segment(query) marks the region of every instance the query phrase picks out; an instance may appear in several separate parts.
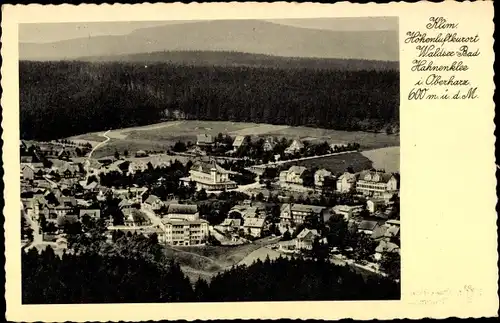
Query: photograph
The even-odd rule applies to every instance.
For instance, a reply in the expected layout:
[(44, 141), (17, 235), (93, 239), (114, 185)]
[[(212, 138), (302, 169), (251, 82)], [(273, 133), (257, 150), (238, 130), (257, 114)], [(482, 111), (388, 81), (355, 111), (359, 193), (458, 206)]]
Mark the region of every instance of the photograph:
[(20, 193), (21, 221), (21, 297), (23, 305), (58, 304), (331, 301), (378, 301), (401, 300), (400, 155), (400, 33), (398, 16), (308, 18), (18, 23), (19, 118), (20, 172)]

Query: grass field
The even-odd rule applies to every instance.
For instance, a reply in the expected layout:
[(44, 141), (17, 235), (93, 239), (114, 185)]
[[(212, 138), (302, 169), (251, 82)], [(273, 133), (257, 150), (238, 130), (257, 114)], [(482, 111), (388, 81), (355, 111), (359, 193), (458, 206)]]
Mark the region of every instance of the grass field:
[(370, 159), (373, 163), (373, 167), (377, 169), (384, 169), (388, 172), (400, 172), (400, 147), (388, 147), (384, 148), (377, 149), (364, 151), (363, 150), (362, 155)]
[[(337, 143), (358, 142), (363, 150), (367, 150), (395, 146), (399, 146), (399, 136), (382, 133), (374, 133), (339, 131), (326, 129), (303, 127), (292, 127), (280, 125), (261, 124), (224, 121), (207, 121), (188, 120), (159, 123), (146, 126), (112, 130), (107, 134), (111, 139), (107, 144), (103, 145), (94, 152), (96, 158), (113, 155), (115, 151), (122, 153), (125, 149), (130, 152), (141, 150), (159, 151), (167, 149), (178, 141), (191, 142), (196, 142), (196, 135), (204, 133), (215, 136), (221, 133), (233, 136), (240, 135), (248, 135), (264, 137), (271, 136), (280, 138), (297, 139), (313, 141), (326, 141), (330, 143)], [(102, 142), (105, 138), (98, 133), (90, 133), (72, 137), (74, 139), (96, 142)]]
[(179, 247), (173, 248), (169, 246), (164, 247), (167, 255), (172, 257), (178, 262), (185, 273), (192, 281), (196, 281), (199, 277), (208, 280), (215, 275), (220, 272), (230, 268), (231, 266), (236, 265), (255, 250), (262, 247), (256, 244), (246, 244), (237, 246), (221, 246)]
[(351, 167), (357, 172), (366, 169), (370, 169), (373, 163), (370, 159), (366, 157), (362, 154), (357, 152), (352, 153), (344, 154), (340, 155), (306, 160), (290, 163), (290, 167), (293, 163), (294, 164), (307, 167), (308, 168), (318, 167), (319, 168), (324, 168), (334, 173), (340, 173), (346, 171), (347, 167)]

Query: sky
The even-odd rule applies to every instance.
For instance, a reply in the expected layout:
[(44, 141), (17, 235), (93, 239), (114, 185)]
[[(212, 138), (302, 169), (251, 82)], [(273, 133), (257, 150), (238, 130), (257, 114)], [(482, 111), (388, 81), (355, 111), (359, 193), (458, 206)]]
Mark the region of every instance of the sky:
[[(19, 24), (19, 42), (24, 43), (48, 43), (71, 39), (80, 38), (109, 35), (125, 35), (142, 28), (163, 26), (171, 24), (187, 23), (196, 21), (145, 21), (141, 22), (97, 22), (75, 23), (53, 23), (31, 24)], [(398, 17), (357, 17), (355, 18), (323, 18), (301, 19), (282, 19), (268, 20), (269, 22), (303, 28), (343, 31), (393, 30), (398, 30)]]

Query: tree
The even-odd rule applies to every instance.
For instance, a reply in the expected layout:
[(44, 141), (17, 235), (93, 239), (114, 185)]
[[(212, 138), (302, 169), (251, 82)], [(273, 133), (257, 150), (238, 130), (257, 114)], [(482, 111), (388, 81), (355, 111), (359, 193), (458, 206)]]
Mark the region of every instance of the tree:
[(176, 152), (184, 152), (188, 149), (187, 148), (184, 142), (178, 141), (174, 144), (174, 145), (172, 149)]
[(124, 152), (123, 154), (125, 155), (123, 156), (127, 158), (129, 155), (129, 154), (128, 150), (124, 150)]
[(400, 254), (397, 252), (387, 252), (383, 253), (381, 261), (380, 260), (381, 270), (384, 272), (392, 279), (399, 280), (400, 278), (401, 265)]
[(196, 193), (196, 199), (199, 200), (206, 200), (208, 197), (205, 189), (202, 189)]
[(362, 233), (363, 234), (358, 234), (357, 240), (356, 244), (354, 248), (354, 256), (356, 260), (369, 260), (369, 257), (373, 255), (375, 251), (376, 245), (375, 241), (374, 241), (368, 236)]
[(114, 157), (115, 159), (119, 159), (120, 157), (120, 156), (119, 152), (115, 150)]

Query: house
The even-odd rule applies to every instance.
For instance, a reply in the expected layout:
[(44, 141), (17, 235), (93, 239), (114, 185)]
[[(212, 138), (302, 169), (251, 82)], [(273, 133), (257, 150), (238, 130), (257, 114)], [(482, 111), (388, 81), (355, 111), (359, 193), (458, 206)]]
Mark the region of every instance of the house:
[(70, 178), (74, 178), (78, 177), (82, 175), (84, 171), (84, 168), (82, 164), (76, 163), (64, 163), (57, 169), (58, 173), (61, 178), (66, 178), (66, 179)]
[(128, 209), (122, 209), (122, 211), (124, 215), (124, 222), (125, 226), (146, 226), (151, 224), (151, 222), (147, 215), (143, 212), (138, 209), (134, 208), (130, 208)]
[(196, 204), (180, 204), (172, 203), (167, 206), (167, 213), (166, 218), (170, 219), (194, 221), (199, 219), (199, 215), (198, 208)]
[(158, 197), (152, 194), (147, 197), (147, 198), (143, 203), (143, 207), (151, 211), (156, 211), (160, 210), (163, 205), (163, 204), (162, 200)]
[(236, 150), (245, 144), (245, 136), (236, 136), (233, 142), (233, 149)]
[(344, 193), (348, 192), (354, 189), (356, 184), (356, 175), (348, 172), (344, 172), (338, 179), (336, 184), (337, 188), (337, 191)]
[(212, 146), (214, 143), (214, 141), (212, 135), (208, 134), (200, 134), (198, 135), (197, 136), (197, 140), (196, 145), (202, 147), (208, 146)]
[(362, 194), (369, 196), (382, 196), (388, 192), (396, 192), (398, 188), (398, 182), (395, 176), (389, 173), (380, 172), (376, 171), (364, 171), (359, 174), (359, 178), (356, 184), (356, 191)]
[(279, 228), (282, 233), (296, 226), (304, 223), (307, 217), (311, 216), (316, 217), (321, 221), (323, 218), (323, 211), (327, 208), (323, 206), (306, 205), (300, 204), (293, 204), (285, 203), (281, 205), (280, 214), (280, 219)]
[(138, 172), (142, 172), (148, 169), (148, 164), (144, 162), (138, 162), (132, 161), (134, 162), (130, 162), (128, 166), (127, 174), (131, 175), (136, 173)]
[(72, 155), (71, 151), (65, 147), (62, 147), (57, 154), (57, 158), (61, 160), (70, 160), (70, 159)]
[(335, 214), (342, 215), (346, 221), (349, 221), (352, 217), (354, 215), (358, 214), (363, 210), (363, 206), (361, 205), (350, 206), (348, 205), (337, 205), (333, 207), (333, 211)]
[(363, 233), (368, 235), (372, 235), (373, 233), (379, 225), (378, 221), (370, 220), (362, 220), (358, 227), (358, 232)]
[(304, 144), (299, 140), (293, 140), (293, 141), (290, 146), (285, 149), (284, 153), (287, 154), (294, 154), (300, 152), (300, 150), (304, 148)]
[(74, 224), (78, 222), (79, 222), (78, 216), (75, 214), (65, 214), (63, 215), (58, 215), (57, 217), (56, 224), (57, 228), (61, 230), (62, 229), (68, 225)]
[(375, 252), (374, 259), (378, 261), (382, 259), (384, 253), (400, 253), (400, 247), (396, 244), (392, 242), (384, 240), (381, 240), (375, 250)]
[(368, 199), (367, 202), (366, 207), (367, 205), (367, 209), (370, 213), (374, 213), (380, 211), (380, 209), (384, 207), (385, 206), (385, 202), (383, 200), (379, 199), (375, 199), (371, 198), (373, 199)]
[(190, 170), (190, 176), (179, 179), (188, 187), (192, 181), (195, 183), (197, 190), (204, 189), (210, 191), (215, 191), (233, 189), (237, 187), (236, 182), (232, 181), (229, 176), (238, 174), (238, 173), (227, 170), (218, 165), (214, 160), (210, 163), (203, 163), (199, 162), (193, 165)]
[(86, 215), (90, 217), (92, 219), (100, 219), (101, 215), (101, 210), (99, 209), (80, 209), (79, 213), (79, 217), (80, 219), (84, 216)]
[(320, 238), (321, 237), (317, 230), (313, 229), (309, 229), (305, 228), (298, 234), (295, 240), (296, 242), (296, 249), (299, 250), (311, 250), (313, 246), (313, 244), (315, 240)]
[(218, 226), (223, 230), (221, 231), (230, 232), (234, 232), (238, 230), (241, 226), (242, 224), (242, 220), (240, 219), (235, 219), (227, 218)]
[(189, 246), (204, 245), (209, 235), (209, 223), (205, 220), (198, 220), (192, 221), (184, 220), (162, 219), (160, 227), (164, 230), (158, 238), (160, 242), (175, 246)]
[(319, 188), (323, 188), (326, 184), (328, 185), (333, 183), (334, 178), (331, 172), (325, 169), (318, 169), (314, 174), (314, 182), (315, 186)]
[(136, 150), (135, 156), (136, 158), (140, 158), (147, 157), (148, 156), (147, 152), (146, 152), (143, 150), (138, 150), (137, 152)]
[(276, 144), (273, 138), (269, 137), (267, 138), (266, 138), (263, 144), (263, 147), (262, 147), (265, 152), (268, 152), (273, 151), (276, 145)]
[(21, 174), (23, 179), (26, 180), (33, 180), (35, 176), (35, 169), (29, 164), (24, 164), (22, 165), (21, 166)]
[(265, 221), (265, 219), (261, 218), (250, 218), (250, 217), (244, 219), (244, 223), (243, 225), (245, 232), (246, 233), (254, 237), (259, 237), (262, 235), (262, 231), (264, 227)]
[(304, 178), (307, 174), (307, 168), (303, 166), (292, 166), (286, 171), (284, 171), (280, 172), (279, 179), (280, 185), (294, 184), (295, 185), (303, 185), (304, 182)]

